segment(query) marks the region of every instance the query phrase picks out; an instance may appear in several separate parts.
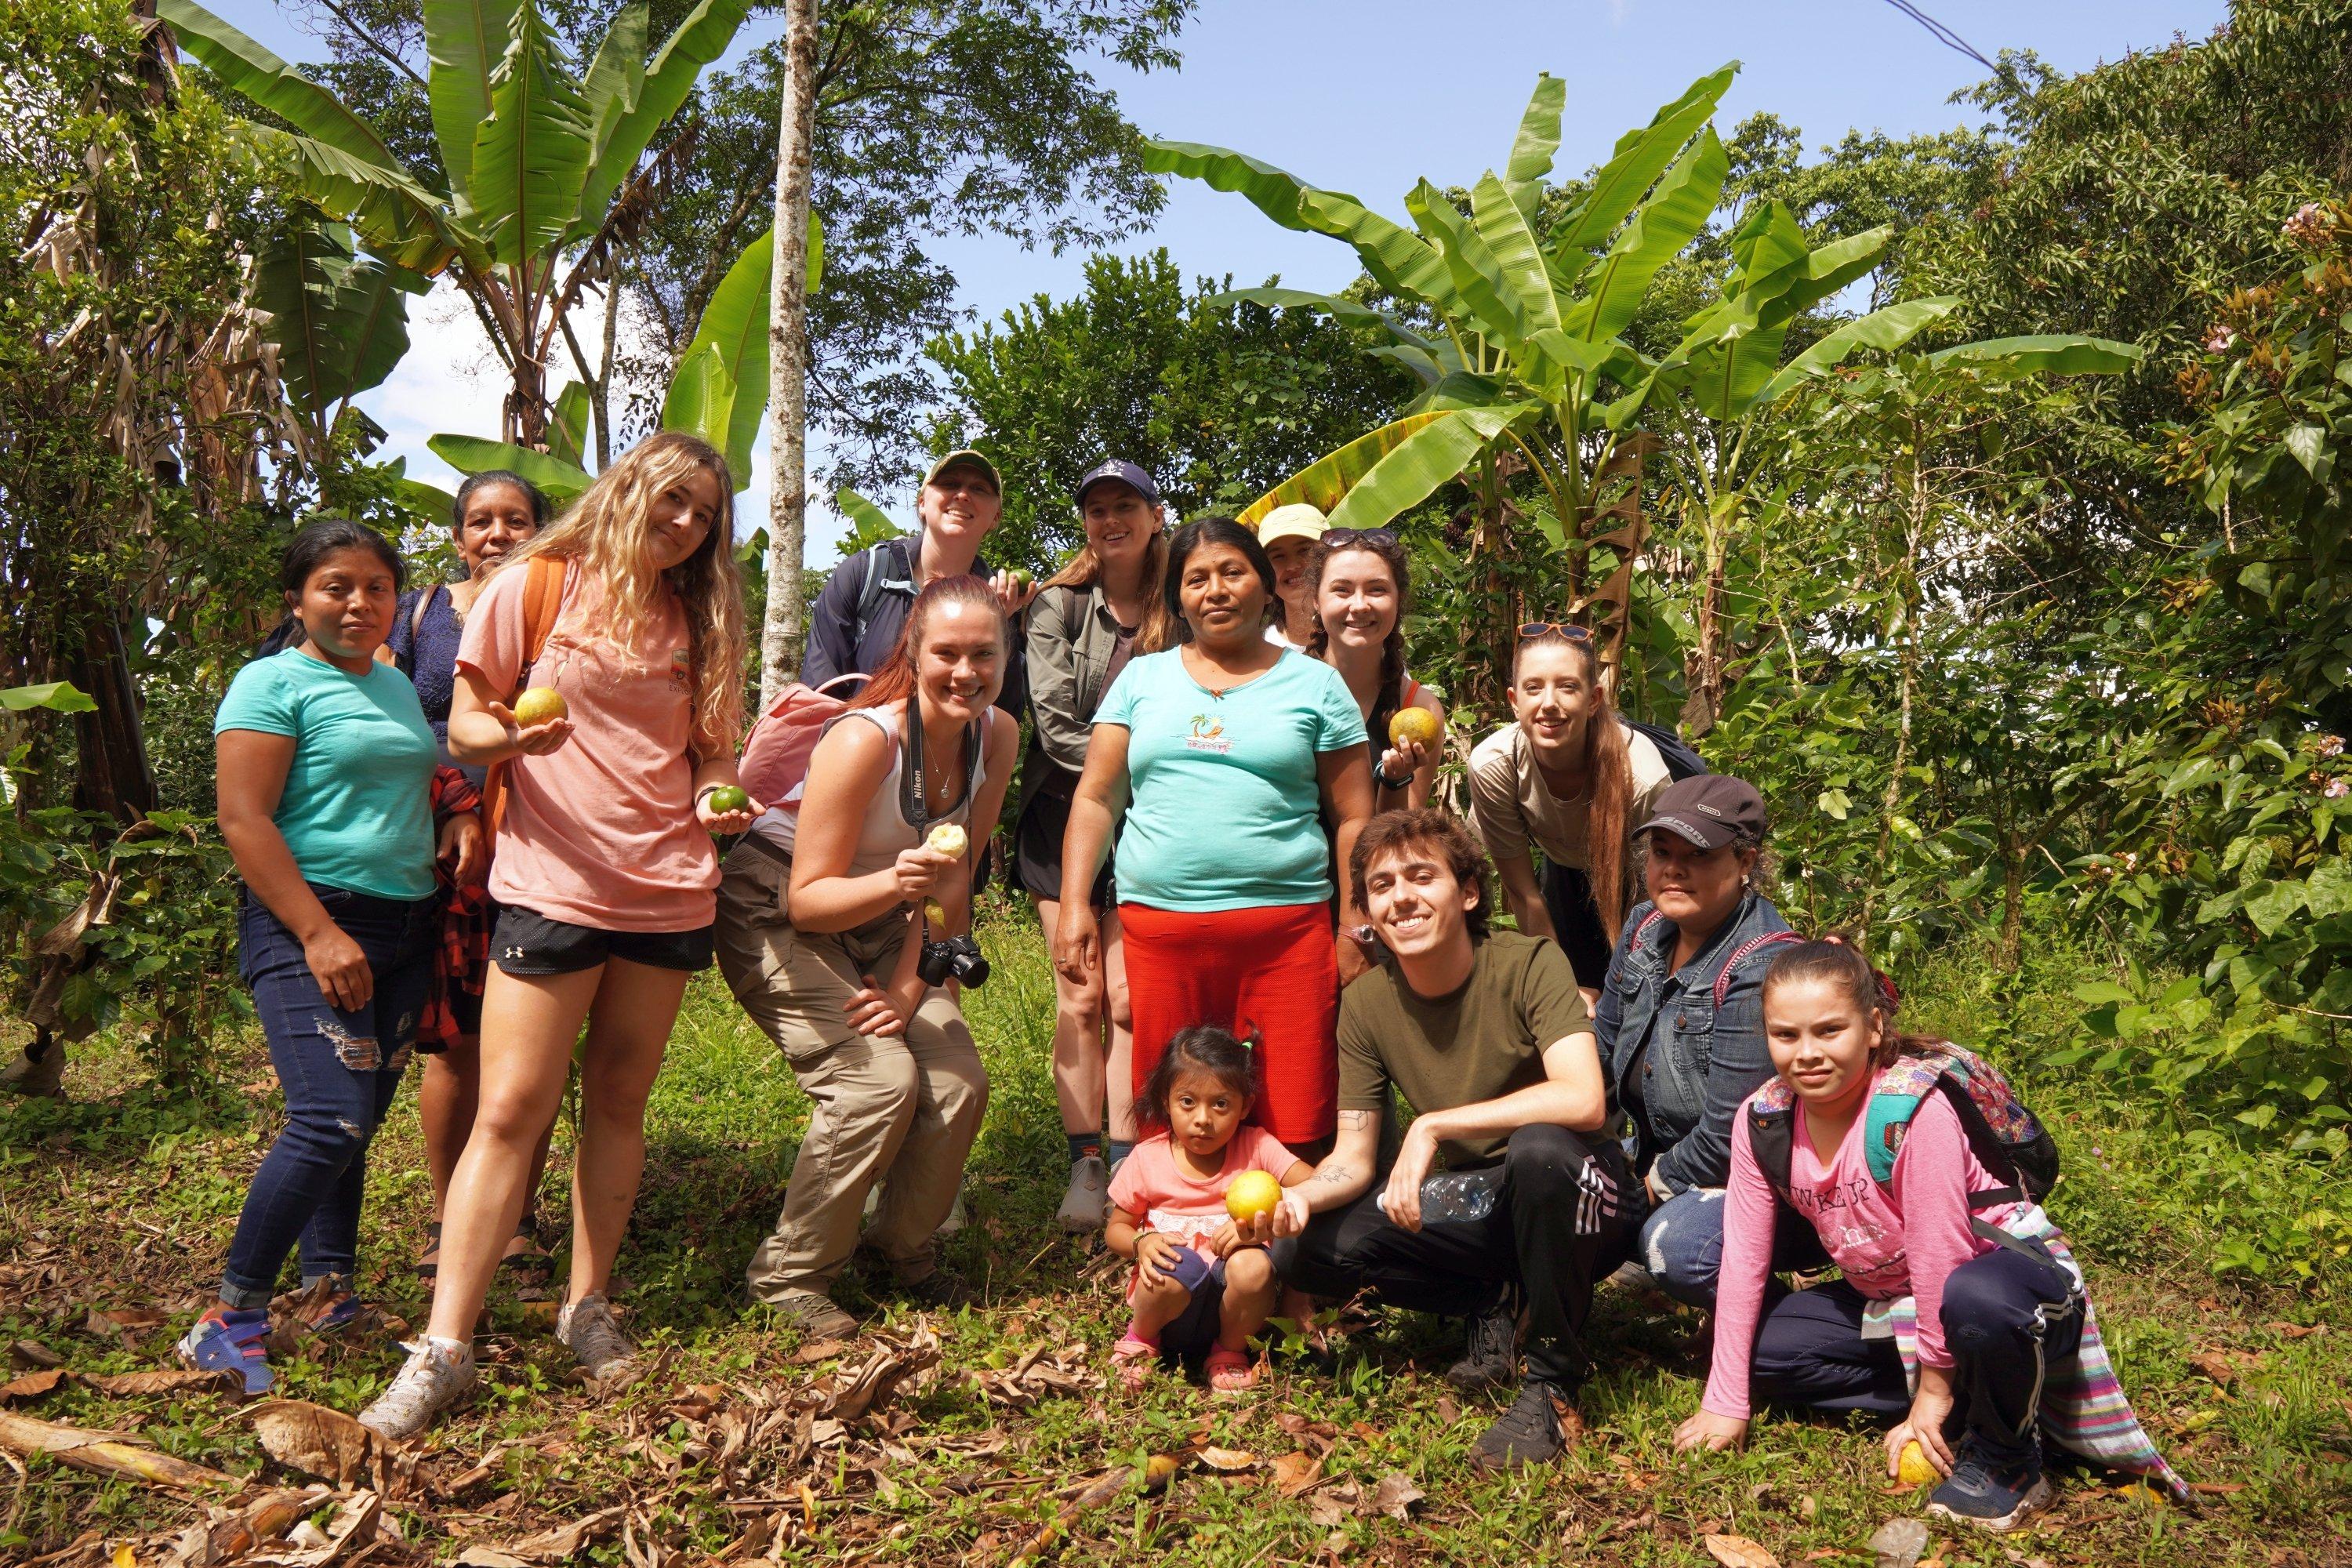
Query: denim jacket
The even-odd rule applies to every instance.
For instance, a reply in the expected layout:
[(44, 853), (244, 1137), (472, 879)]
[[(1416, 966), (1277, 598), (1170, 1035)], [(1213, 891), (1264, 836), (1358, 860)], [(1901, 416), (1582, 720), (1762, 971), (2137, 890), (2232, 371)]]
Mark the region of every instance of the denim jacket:
[(1639, 1058), (1648, 1126), (1633, 1130), (1640, 1144), (1658, 1152), (1653, 1168), (1668, 1191), (1722, 1186), (1727, 1183), (1733, 1119), (1744, 1100), (1773, 1073), (1763, 1031), (1760, 994), (1763, 976), (1777, 951), (1777, 943), (1751, 949), (1732, 972), (1718, 1010), (1715, 988), (1727, 963), (1758, 936), (1790, 929), (1771, 903), (1751, 891), (1708, 942), (1681, 970), (1669, 972), (1678, 928), (1644, 901), (1629, 914), (1602, 987), (1594, 1024), (1607, 1074), (1612, 1123), (1626, 1104), (1625, 1087)]

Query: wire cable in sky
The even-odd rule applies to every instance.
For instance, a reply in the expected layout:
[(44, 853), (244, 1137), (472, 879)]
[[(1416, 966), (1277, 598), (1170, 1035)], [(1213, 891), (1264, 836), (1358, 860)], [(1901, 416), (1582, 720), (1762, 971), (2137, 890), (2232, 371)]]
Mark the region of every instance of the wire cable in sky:
[(1909, 0), (1888, 0), (1888, 4), (1916, 21), (1939, 41), (1981, 64), (1989, 70), (1999, 71), (1995, 62), (1988, 58), (1951, 29), (1927, 14)]

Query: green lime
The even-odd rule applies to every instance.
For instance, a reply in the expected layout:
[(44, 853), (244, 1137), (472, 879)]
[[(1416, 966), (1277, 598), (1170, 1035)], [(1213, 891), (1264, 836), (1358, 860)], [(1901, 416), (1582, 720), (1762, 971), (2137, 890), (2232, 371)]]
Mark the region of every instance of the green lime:
[(749, 811), (751, 800), (746, 791), (738, 786), (723, 785), (710, 792), (708, 798), (710, 810), (716, 815)]

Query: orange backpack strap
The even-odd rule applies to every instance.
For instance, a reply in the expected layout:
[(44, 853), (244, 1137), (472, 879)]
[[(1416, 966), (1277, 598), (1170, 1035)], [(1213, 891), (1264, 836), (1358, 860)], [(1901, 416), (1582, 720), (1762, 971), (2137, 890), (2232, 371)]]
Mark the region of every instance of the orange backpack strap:
[[(540, 658), (559, 616), (569, 568), (567, 560), (535, 554), (527, 563), (523, 597), (524, 645), (516, 679), (506, 699), (510, 704), (520, 693), (531, 669)], [(494, 839), (503, 815), (509, 759), (489, 765), (480, 794), (483, 828)]]

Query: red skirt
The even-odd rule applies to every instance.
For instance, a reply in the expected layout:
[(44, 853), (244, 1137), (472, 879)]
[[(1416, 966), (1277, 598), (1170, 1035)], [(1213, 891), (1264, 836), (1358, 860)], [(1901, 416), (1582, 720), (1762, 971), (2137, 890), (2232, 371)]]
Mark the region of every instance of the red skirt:
[(1318, 903), (1219, 911), (1168, 911), (1128, 902), (1118, 906), (1134, 1031), (1133, 1081), (1139, 1094), (1173, 1034), (1194, 1024), (1213, 1024), (1257, 1041), (1261, 1090), (1252, 1119), (1286, 1144), (1308, 1143), (1332, 1135), (1336, 1125), (1338, 978), (1330, 907)]

